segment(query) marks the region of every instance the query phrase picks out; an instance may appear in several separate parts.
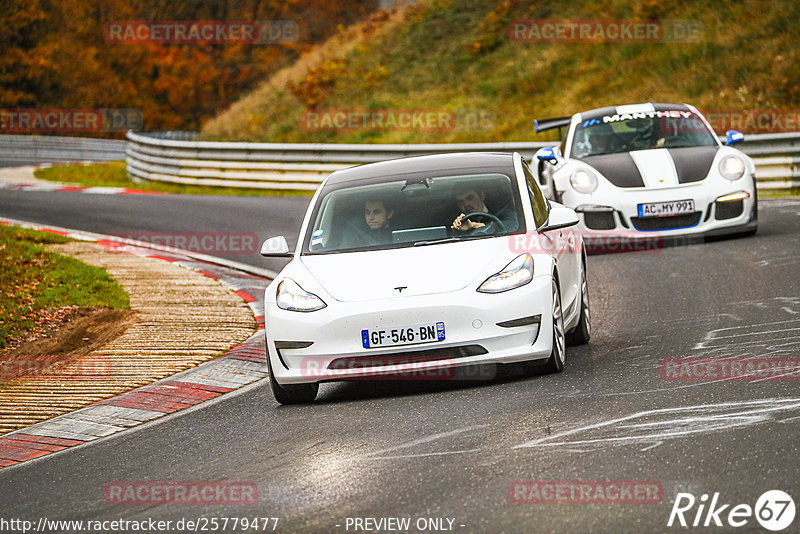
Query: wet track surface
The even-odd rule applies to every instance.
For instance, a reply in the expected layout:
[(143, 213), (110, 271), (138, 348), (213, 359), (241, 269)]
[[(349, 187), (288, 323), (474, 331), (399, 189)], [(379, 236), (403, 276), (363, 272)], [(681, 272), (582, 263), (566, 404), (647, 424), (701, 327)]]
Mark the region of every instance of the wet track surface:
[[(110, 438), (0, 471), (0, 517), (67, 519), (195, 519), (199, 517), (279, 517), (277, 531), (346, 532), (347, 517), (409, 517), (413, 528), (417, 518), (450, 518), (456, 532), (664, 532), (677, 493), (719, 494), (720, 503), (754, 505), (764, 490), (779, 489), (800, 498), (797, 458), (800, 451), (800, 381), (787, 379), (688, 381), (665, 376), (669, 359), (789, 357), (800, 356), (800, 200), (763, 200), (758, 236), (636, 253), (590, 256), (589, 273), (594, 333), (589, 346), (569, 347), (563, 374), (524, 377), (519, 369), (499, 369), (494, 379), (460, 383), (404, 382), (339, 383), (322, 385), (317, 402), (310, 405), (280, 407), (265, 381), (214, 402)], [(1, 216), (106, 233), (125, 231), (205, 231), (256, 232), (261, 237), (284, 233), (294, 242), (307, 199), (152, 196), (115, 196), (0, 191)], [(103, 497), (107, 483), (123, 481), (223, 481), (257, 483), (258, 503), (244, 506), (109, 505)], [(651, 481), (663, 488), (659, 502), (647, 504), (613, 503), (530, 504), (513, 502), (515, 481)], [(230, 258), (262, 267), (280, 268), (251, 255)], [(763, 531), (753, 517), (740, 531)], [(800, 530), (797, 519), (787, 532)], [(696, 506), (685, 516), (694, 521)]]

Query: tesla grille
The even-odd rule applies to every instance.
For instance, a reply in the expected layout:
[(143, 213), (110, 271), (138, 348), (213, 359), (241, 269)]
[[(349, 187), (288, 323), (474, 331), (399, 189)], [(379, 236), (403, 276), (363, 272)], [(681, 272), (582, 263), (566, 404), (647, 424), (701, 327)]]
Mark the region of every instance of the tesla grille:
[(742, 214), (744, 207), (743, 200), (735, 200), (737, 201), (716, 202), (715, 218), (718, 220), (722, 220), (736, 218)]
[(586, 227), (595, 230), (607, 230), (614, 229), (616, 226), (613, 215), (613, 212), (607, 211), (609, 212), (586, 212), (583, 214)]
[(671, 229), (691, 227), (696, 225), (700, 222), (701, 212), (696, 211), (692, 213), (671, 216), (659, 217), (631, 217), (631, 221), (635, 228), (640, 231), (659, 230), (667, 230)]
[(468, 346), (453, 347), (407, 352), (401, 352), (371, 356), (345, 357), (334, 359), (327, 368), (334, 369), (376, 367), (442, 360), (463, 358), (489, 353), (486, 349), (479, 345), (466, 345)]

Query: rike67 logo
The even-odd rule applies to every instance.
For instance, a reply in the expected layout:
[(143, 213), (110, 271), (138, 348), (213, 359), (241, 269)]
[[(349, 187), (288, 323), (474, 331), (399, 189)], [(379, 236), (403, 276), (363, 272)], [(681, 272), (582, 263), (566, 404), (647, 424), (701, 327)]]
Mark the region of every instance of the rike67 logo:
[(765, 529), (776, 532), (784, 530), (792, 524), (796, 513), (796, 506), (791, 496), (780, 490), (770, 490), (762, 494), (757, 500), (754, 507), (744, 503), (735, 505), (723, 502), (720, 498), (720, 492), (715, 492), (709, 502), (709, 494), (702, 494), (698, 500), (692, 493), (677, 493), (668, 521), (667, 526), (694, 527), (718, 527), (739, 528), (750, 524), (753, 518)]

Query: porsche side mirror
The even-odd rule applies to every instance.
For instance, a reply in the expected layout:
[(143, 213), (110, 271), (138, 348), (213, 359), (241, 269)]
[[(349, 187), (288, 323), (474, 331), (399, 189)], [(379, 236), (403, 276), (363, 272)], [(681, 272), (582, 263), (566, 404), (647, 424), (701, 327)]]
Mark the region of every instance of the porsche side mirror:
[(541, 161), (546, 161), (554, 165), (558, 162), (558, 158), (555, 151), (555, 147), (551, 146), (547, 147), (540, 148), (536, 153), (536, 158)]
[(726, 146), (731, 146), (740, 142), (744, 141), (744, 134), (736, 130), (728, 130), (726, 133)]

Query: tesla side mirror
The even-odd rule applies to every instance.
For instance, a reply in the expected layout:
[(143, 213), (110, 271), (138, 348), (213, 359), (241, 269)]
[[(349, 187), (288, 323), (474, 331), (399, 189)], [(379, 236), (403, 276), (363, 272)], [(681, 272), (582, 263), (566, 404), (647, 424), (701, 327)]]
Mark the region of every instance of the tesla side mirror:
[(290, 257), (293, 255), (289, 252), (289, 248), (286, 240), (284, 236), (275, 236), (265, 240), (260, 249), (260, 255), (266, 257)]
[(576, 225), (580, 221), (575, 211), (566, 207), (554, 206), (550, 209), (548, 218), (543, 226), (542, 226), (537, 230), (541, 233), (564, 228)]
[(736, 130), (728, 130), (726, 133), (726, 146), (730, 146), (738, 143), (744, 141), (744, 134)]
[(546, 161), (550, 163), (556, 165), (558, 158), (555, 152), (555, 147), (551, 146), (540, 148), (536, 153), (536, 158), (541, 161)]

